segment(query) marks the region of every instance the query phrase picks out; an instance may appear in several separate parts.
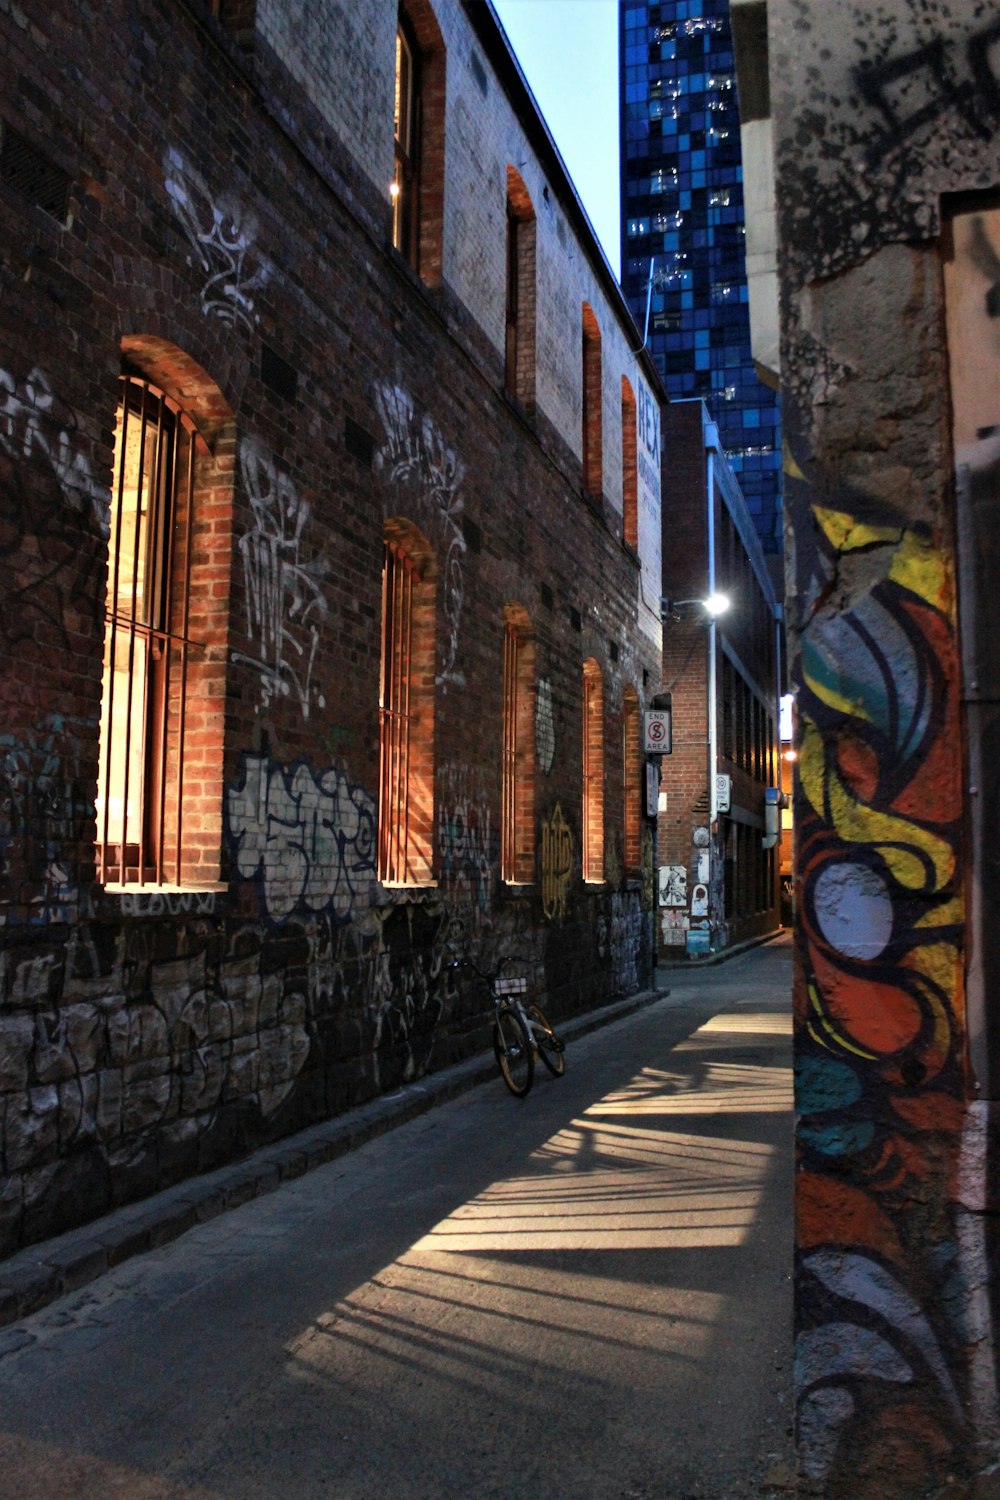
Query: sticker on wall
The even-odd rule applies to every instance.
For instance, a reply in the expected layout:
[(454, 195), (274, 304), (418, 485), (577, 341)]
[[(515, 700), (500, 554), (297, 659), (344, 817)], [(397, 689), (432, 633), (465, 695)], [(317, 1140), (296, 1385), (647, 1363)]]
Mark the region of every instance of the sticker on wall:
[(687, 907), (687, 867), (678, 865), (666, 865), (659, 868), (659, 887), (658, 904), (662, 907)]
[(703, 883), (697, 883), (692, 890), (690, 911), (692, 918), (708, 918), (708, 886)]

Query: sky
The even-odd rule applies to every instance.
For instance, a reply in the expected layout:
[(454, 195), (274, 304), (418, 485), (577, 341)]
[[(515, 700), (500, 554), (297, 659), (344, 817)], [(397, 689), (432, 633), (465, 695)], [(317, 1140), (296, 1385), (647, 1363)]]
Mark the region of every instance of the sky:
[(494, 6), (615, 274), (620, 274), (619, 162), (618, 153), (618, 0), (493, 0)]

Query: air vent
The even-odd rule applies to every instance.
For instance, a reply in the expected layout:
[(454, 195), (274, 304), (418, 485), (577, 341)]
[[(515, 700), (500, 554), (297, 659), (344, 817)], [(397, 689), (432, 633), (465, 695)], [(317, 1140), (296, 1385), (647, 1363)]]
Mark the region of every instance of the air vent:
[(348, 415), (345, 422), (345, 446), (348, 453), (365, 466), (370, 468), (374, 459), (375, 443), (374, 437)]
[(476, 52), (472, 51), (470, 55), (470, 68), (477, 84), (484, 98), (488, 96), (488, 78), (483, 64)]
[(610, 660), (616, 663), (619, 659), (619, 648), (616, 642), (612, 641), (609, 644), (609, 650)]
[(544, 606), (550, 610), (554, 604), (554, 594), (551, 586), (542, 581), (540, 588), (541, 599)]
[(569, 609), (569, 618), (572, 628), (579, 633), (582, 629), (582, 621), (580, 613), (576, 608), (571, 606)]
[(482, 545), (482, 535), (479, 527), (470, 517), (464, 516), (462, 522), (463, 536), (469, 551), (474, 554), (480, 554)]
[(265, 343), (261, 348), (260, 371), (262, 381), (271, 391), (289, 401), (294, 400), (297, 394), (298, 371)]
[(0, 181), (33, 203), (61, 223), (67, 219), (70, 182), (68, 175), (5, 121), (0, 121)]

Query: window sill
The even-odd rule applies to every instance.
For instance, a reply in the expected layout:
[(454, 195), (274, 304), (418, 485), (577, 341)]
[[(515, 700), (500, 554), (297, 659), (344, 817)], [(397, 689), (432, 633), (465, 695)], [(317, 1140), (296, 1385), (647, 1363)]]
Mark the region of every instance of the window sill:
[(217, 910), (217, 896), (228, 891), (228, 886), (221, 882), (189, 887), (166, 884), (125, 885), (110, 882), (100, 887), (100, 900), (105, 909), (115, 910), (123, 916), (176, 916), (212, 914)]

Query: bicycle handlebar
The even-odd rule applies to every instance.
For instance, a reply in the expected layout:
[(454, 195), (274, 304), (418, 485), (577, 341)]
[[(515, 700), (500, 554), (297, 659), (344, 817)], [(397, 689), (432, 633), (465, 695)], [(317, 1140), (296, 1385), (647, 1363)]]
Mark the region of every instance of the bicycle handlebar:
[(501, 977), (504, 967), (509, 964), (516, 963), (529, 966), (530, 960), (517, 955), (509, 955), (499, 959), (493, 971), (480, 969), (478, 965), (468, 956), (457, 957), (449, 963), (449, 968), (469, 967), (484, 982), (493, 987)]

